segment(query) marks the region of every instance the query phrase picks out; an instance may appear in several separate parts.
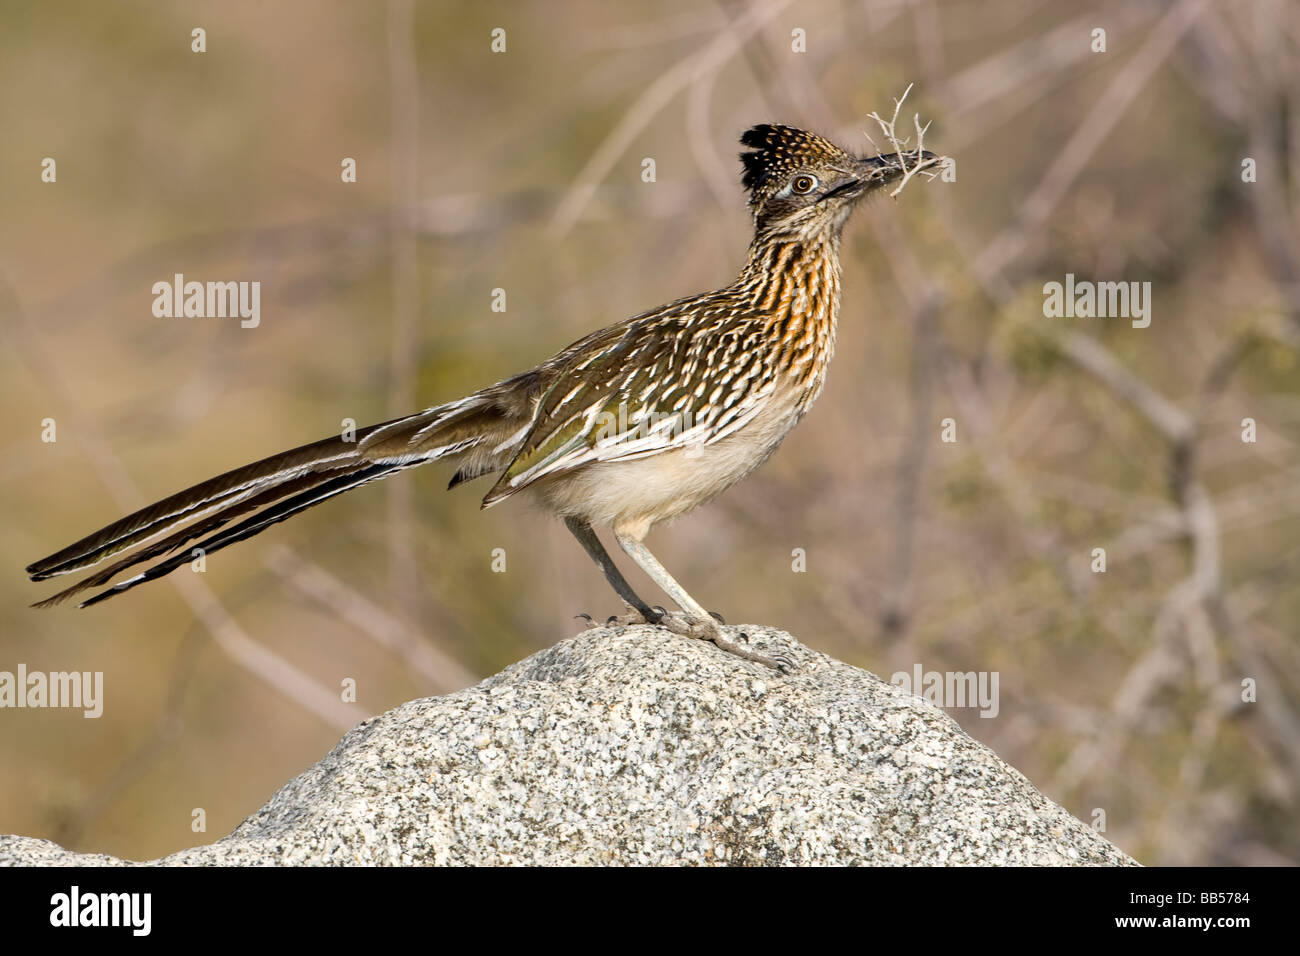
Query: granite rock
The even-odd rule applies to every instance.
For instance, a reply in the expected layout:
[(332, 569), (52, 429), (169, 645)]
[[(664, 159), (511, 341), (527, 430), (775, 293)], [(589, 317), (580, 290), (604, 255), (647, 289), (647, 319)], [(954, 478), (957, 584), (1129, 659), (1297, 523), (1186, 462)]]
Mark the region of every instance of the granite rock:
[[(443, 697), (414, 700), (356, 726), (326, 757), (278, 791), (265, 806), (224, 839), (151, 862), (167, 865), (317, 864), (640, 865), (691, 864), (805, 865), (834, 864), (1132, 865), (1134, 861), (1053, 802), (939, 709), (870, 673), (811, 650), (781, 631), (752, 625), (742, 628), (757, 649), (791, 655), (799, 668), (787, 676), (650, 626), (594, 628), (515, 664), (475, 686)], [(111, 857), (70, 853), (46, 841), (0, 836), (0, 864), (125, 864)]]

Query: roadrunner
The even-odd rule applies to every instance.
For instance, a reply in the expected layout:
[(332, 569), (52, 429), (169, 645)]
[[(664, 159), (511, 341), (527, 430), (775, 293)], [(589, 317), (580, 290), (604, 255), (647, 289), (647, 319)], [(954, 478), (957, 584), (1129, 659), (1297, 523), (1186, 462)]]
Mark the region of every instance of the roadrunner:
[[(526, 490), (560, 516), (629, 608), (628, 618), (661, 625), (678, 634), (708, 640), (745, 659), (788, 670), (789, 660), (760, 653), (716, 621), (667, 571), (643, 543), (653, 524), (684, 514), (721, 493), (766, 461), (821, 393), (834, 347), (840, 295), (839, 244), (844, 223), (862, 197), (938, 159), (921, 149), (859, 159), (819, 136), (788, 126), (758, 125), (743, 134), (742, 172), (755, 227), (746, 262), (734, 282), (716, 291), (681, 299), (588, 335), (536, 367), (458, 400), (357, 431), (354, 439), (330, 437), (227, 472), (150, 505), (27, 567), (34, 582), (88, 568), (118, 554), (126, 555), (36, 606), (47, 607), (106, 583), (126, 569), (155, 558), (162, 560), (80, 602), (83, 608), (162, 576), (193, 560), (193, 547), (209, 555), (330, 498), (410, 467), (446, 460), (458, 467), (448, 487), (494, 472), (498, 477), (482, 501), (483, 509)], [(681, 613), (647, 605), (622, 576), (593, 529), (608, 526), (623, 551), (680, 607)]]

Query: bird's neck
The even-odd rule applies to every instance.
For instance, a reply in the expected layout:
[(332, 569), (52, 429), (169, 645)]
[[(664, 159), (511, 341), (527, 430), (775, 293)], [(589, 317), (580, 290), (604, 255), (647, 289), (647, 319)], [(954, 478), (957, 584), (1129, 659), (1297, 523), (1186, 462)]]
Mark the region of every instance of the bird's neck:
[(839, 229), (826, 233), (765, 237), (760, 234), (751, 245), (748, 259), (735, 287), (748, 308), (766, 318), (769, 334), (762, 337), (772, 349), (772, 366), (778, 368), (791, 394), (796, 395), (795, 421), (805, 413), (823, 389), (826, 369), (834, 353), (840, 294)]
[(737, 281), (737, 290), (755, 310), (767, 315), (786, 332), (798, 338), (808, 338), (810, 347), (833, 349), (840, 296), (839, 230), (808, 235), (786, 234), (775, 236), (757, 236), (750, 247), (747, 261)]

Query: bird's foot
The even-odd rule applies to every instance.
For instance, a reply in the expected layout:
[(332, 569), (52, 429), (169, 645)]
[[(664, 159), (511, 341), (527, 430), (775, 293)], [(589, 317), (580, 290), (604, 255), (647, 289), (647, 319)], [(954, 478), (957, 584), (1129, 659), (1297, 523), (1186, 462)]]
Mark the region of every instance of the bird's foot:
[(718, 620), (700, 620), (680, 612), (669, 612), (658, 606), (654, 610), (659, 615), (658, 619), (651, 622), (665, 628), (673, 633), (690, 638), (710, 641), (724, 651), (788, 674), (796, 669), (792, 659), (782, 654), (772, 655), (765, 654), (748, 647), (748, 636), (740, 631), (736, 637), (729, 636), (718, 623), (722, 619), (717, 615), (711, 615)]
[(584, 612), (576, 615), (574, 619), (581, 619), (585, 621), (585, 629), (591, 629), (609, 626), (628, 626), (649, 623), (653, 624), (658, 619), (651, 619), (628, 604), (624, 604), (625, 612), (620, 615), (611, 615), (602, 623), (597, 621), (590, 615)]

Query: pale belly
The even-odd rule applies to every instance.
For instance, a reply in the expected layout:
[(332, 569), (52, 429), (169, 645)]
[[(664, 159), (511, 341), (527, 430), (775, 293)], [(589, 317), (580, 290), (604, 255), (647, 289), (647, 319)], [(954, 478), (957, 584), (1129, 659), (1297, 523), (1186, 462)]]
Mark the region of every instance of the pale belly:
[(611, 526), (639, 537), (645, 534), (653, 523), (679, 516), (712, 499), (761, 465), (776, 449), (801, 416), (793, 401), (773, 402), (742, 430), (714, 444), (671, 451), (640, 459), (592, 463), (566, 475), (539, 482), (529, 488), (549, 510), (563, 516), (577, 516), (593, 524)]

